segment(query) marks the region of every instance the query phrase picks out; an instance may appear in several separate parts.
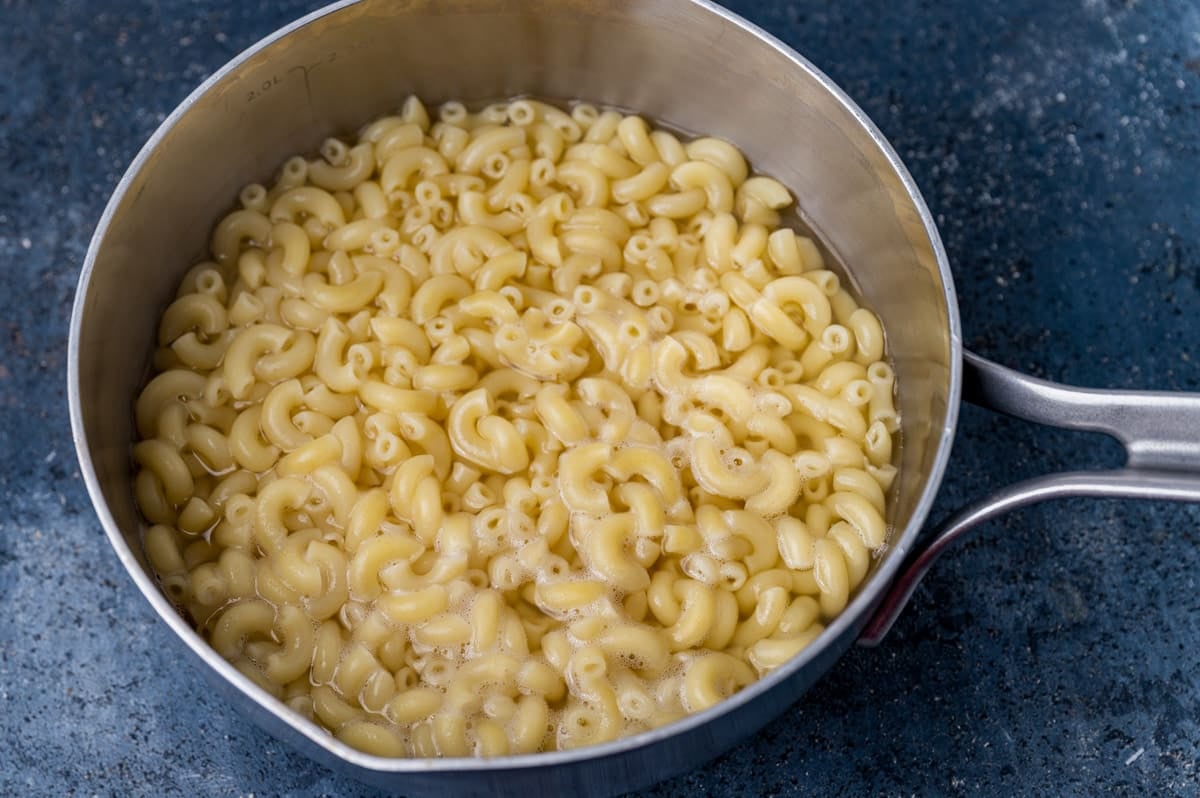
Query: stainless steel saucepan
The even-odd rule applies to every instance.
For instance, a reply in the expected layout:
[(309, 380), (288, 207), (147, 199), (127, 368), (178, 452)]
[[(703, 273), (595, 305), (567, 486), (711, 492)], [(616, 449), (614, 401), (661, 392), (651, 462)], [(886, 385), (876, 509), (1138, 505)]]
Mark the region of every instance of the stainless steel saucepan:
[[(929, 211), (897, 155), (862, 111), (813, 65), (762, 30), (704, 0), (350, 0), (318, 11), (261, 41), (210, 78), (169, 116), (129, 167), (98, 224), (81, 276), (71, 322), (69, 364), (71, 418), (79, 461), (95, 507), (119, 557), (144, 595), (198, 661), (211, 682), (264, 728), (319, 761), (367, 781), (411, 794), (514, 793), (597, 795), (632, 789), (694, 767), (752, 734), (790, 705), (855, 642), (877, 644), (933, 559), (970, 526), (1016, 507), (1063, 496), (1091, 495), (1200, 501), (1200, 396), (1080, 390), (1032, 379), (964, 352), (950, 267)], [(659, 729), (581, 750), (489, 759), (383, 759), (350, 748), (271, 698), (215, 653), (161, 593), (143, 555), (131, 479), (132, 402), (144, 379), (158, 319), (185, 270), (203, 254), (209, 231), (245, 182), (268, 179), (287, 155), (315, 150), (323, 139), (393, 110), (411, 92), (433, 103), (452, 98), (478, 102), (522, 94), (627, 107), (679, 128), (722, 137), (740, 145), (758, 169), (779, 178), (798, 194), (805, 219), (847, 267), (853, 282), (884, 323), (898, 379), (902, 425), (899, 475), (890, 510), (891, 544), (847, 609), (795, 660), (715, 707)], [(1129, 460), (1120, 470), (1046, 476), (1005, 488), (956, 515), (918, 549), (915, 544), (946, 468), (961, 398), (1036, 422), (1109, 433), (1125, 444)]]

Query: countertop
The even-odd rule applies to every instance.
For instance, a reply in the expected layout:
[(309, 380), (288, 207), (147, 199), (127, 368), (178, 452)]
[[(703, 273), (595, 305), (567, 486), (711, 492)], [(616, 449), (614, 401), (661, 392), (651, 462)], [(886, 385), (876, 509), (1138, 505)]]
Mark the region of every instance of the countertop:
[[(313, 0), (108, 0), (104, 3), (0, 0), (0, 542), (0, 793), (30, 795), (373, 795), (377, 793), (296, 755), (243, 719), (185, 661), (113, 555), (81, 483), (68, 426), (65, 375), (68, 315), (88, 238), (119, 175), (158, 123), (199, 81), (248, 44), (319, 4)], [(889, 137), (912, 172), (939, 224), (955, 274), (967, 347), (1009, 366), (1076, 385), (1200, 390), (1200, 8), (1193, 2), (991, 0), (987, 2), (739, 0), (728, 5), (805, 53), (853, 96)], [(1200, 795), (1200, 507), (1153, 502), (1070, 500), (1029, 508), (983, 526), (938, 563), (882, 648), (853, 650), (782, 718), (720, 759), (650, 789), (645, 795)], [(1057, 470), (1117, 465), (1121, 450), (1098, 436), (1051, 431), (967, 407), (934, 517), (1015, 479)]]

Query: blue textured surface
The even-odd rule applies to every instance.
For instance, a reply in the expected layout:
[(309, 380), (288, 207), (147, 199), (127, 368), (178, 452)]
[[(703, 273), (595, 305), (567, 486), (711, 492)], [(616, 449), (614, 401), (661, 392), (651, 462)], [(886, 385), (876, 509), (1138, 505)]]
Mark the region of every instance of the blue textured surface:
[[(50, 2), (0, 0), (0, 450), (0, 790), (9, 794), (374, 795), (288, 751), (209, 694), (120, 568), (90, 507), (76, 468), (67, 422), (64, 372), (68, 310), (89, 234), (117, 178), (154, 127), (194, 85), (240, 49), (318, 3), (274, 0)], [(1200, 389), (1200, 190), (1200, 9), (1192, 2), (845, 0), (841, 3), (744, 1), (729, 5), (806, 53), (859, 101), (904, 157), (939, 221), (955, 271), (968, 346), (1009, 366), (1088, 386)], [(786, 716), (721, 759), (659, 786), (650, 795), (989, 795), (1200, 794), (1200, 509), (1162, 504), (1071, 501), (1028, 510), (987, 526), (938, 564), (882, 649), (853, 651)], [(1049, 470), (1118, 462), (1116, 445), (1091, 437), (1048, 431), (967, 408), (935, 517), (993, 486)]]

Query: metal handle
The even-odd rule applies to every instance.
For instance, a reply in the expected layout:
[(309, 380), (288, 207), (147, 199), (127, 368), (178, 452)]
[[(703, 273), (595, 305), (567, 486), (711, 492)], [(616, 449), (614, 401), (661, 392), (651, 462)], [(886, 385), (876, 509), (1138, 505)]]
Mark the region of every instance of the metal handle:
[(913, 551), (858, 640), (860, 645), (875, 646), (882, 641), (931, 565), (952, 543), (975, 526), (1009, 511), (1053, 499), (1072, 497), (1100, 497), (1200, 501), (1200, 394), (1084, 389), (1065, 386), (1022, 374), (964, 351), (963, 397), (973, 404), (1030, 421), (1070, 429), (1102, 432), (1120, 441), (1127, 453), (1126, 466), (1120, 470), (1063, 473), (1039, 477), (1008, 486), (957, 512), (938, 527), (923, 547)]

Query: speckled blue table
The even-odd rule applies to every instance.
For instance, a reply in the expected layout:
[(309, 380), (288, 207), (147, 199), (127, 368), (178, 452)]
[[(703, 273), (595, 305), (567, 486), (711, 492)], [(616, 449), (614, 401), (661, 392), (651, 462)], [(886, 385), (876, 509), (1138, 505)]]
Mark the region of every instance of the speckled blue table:
[[(375, 794), (288, 751), (208, 693), (112, 555), (78, 477), (67, 421), (64, 372), (68, 310), (89, 234), (119, 174), (158, 122), (205, 75), (261, 36), (318, 4), (311, 1), (0, 0), (0, 620), (0, 794), (360, 795)], [(729, 4), (807, 54), (855, 97), (897, 146), (937, 217), (954, 267), (968, 346), (1003, 363), (1052, 378), (1098, 386), (1200, 390), (1200, 8), (1193, 2), (844, 0), (840, 3), (745, 0)], [(649, 795), (991, 795), (1200, 794), (1200, 508), (1153, 503), (1068, 501), (1020, 512), (981, 530), (936, 567), (882, 649), (853, 651), (786, 716), (721, 759), (658, 786)], [(1117, 446), (1094, 437), (1052, 432), (967, 408), (935, 517), (993, 486), (1049, 470), (1119, 461)]]

